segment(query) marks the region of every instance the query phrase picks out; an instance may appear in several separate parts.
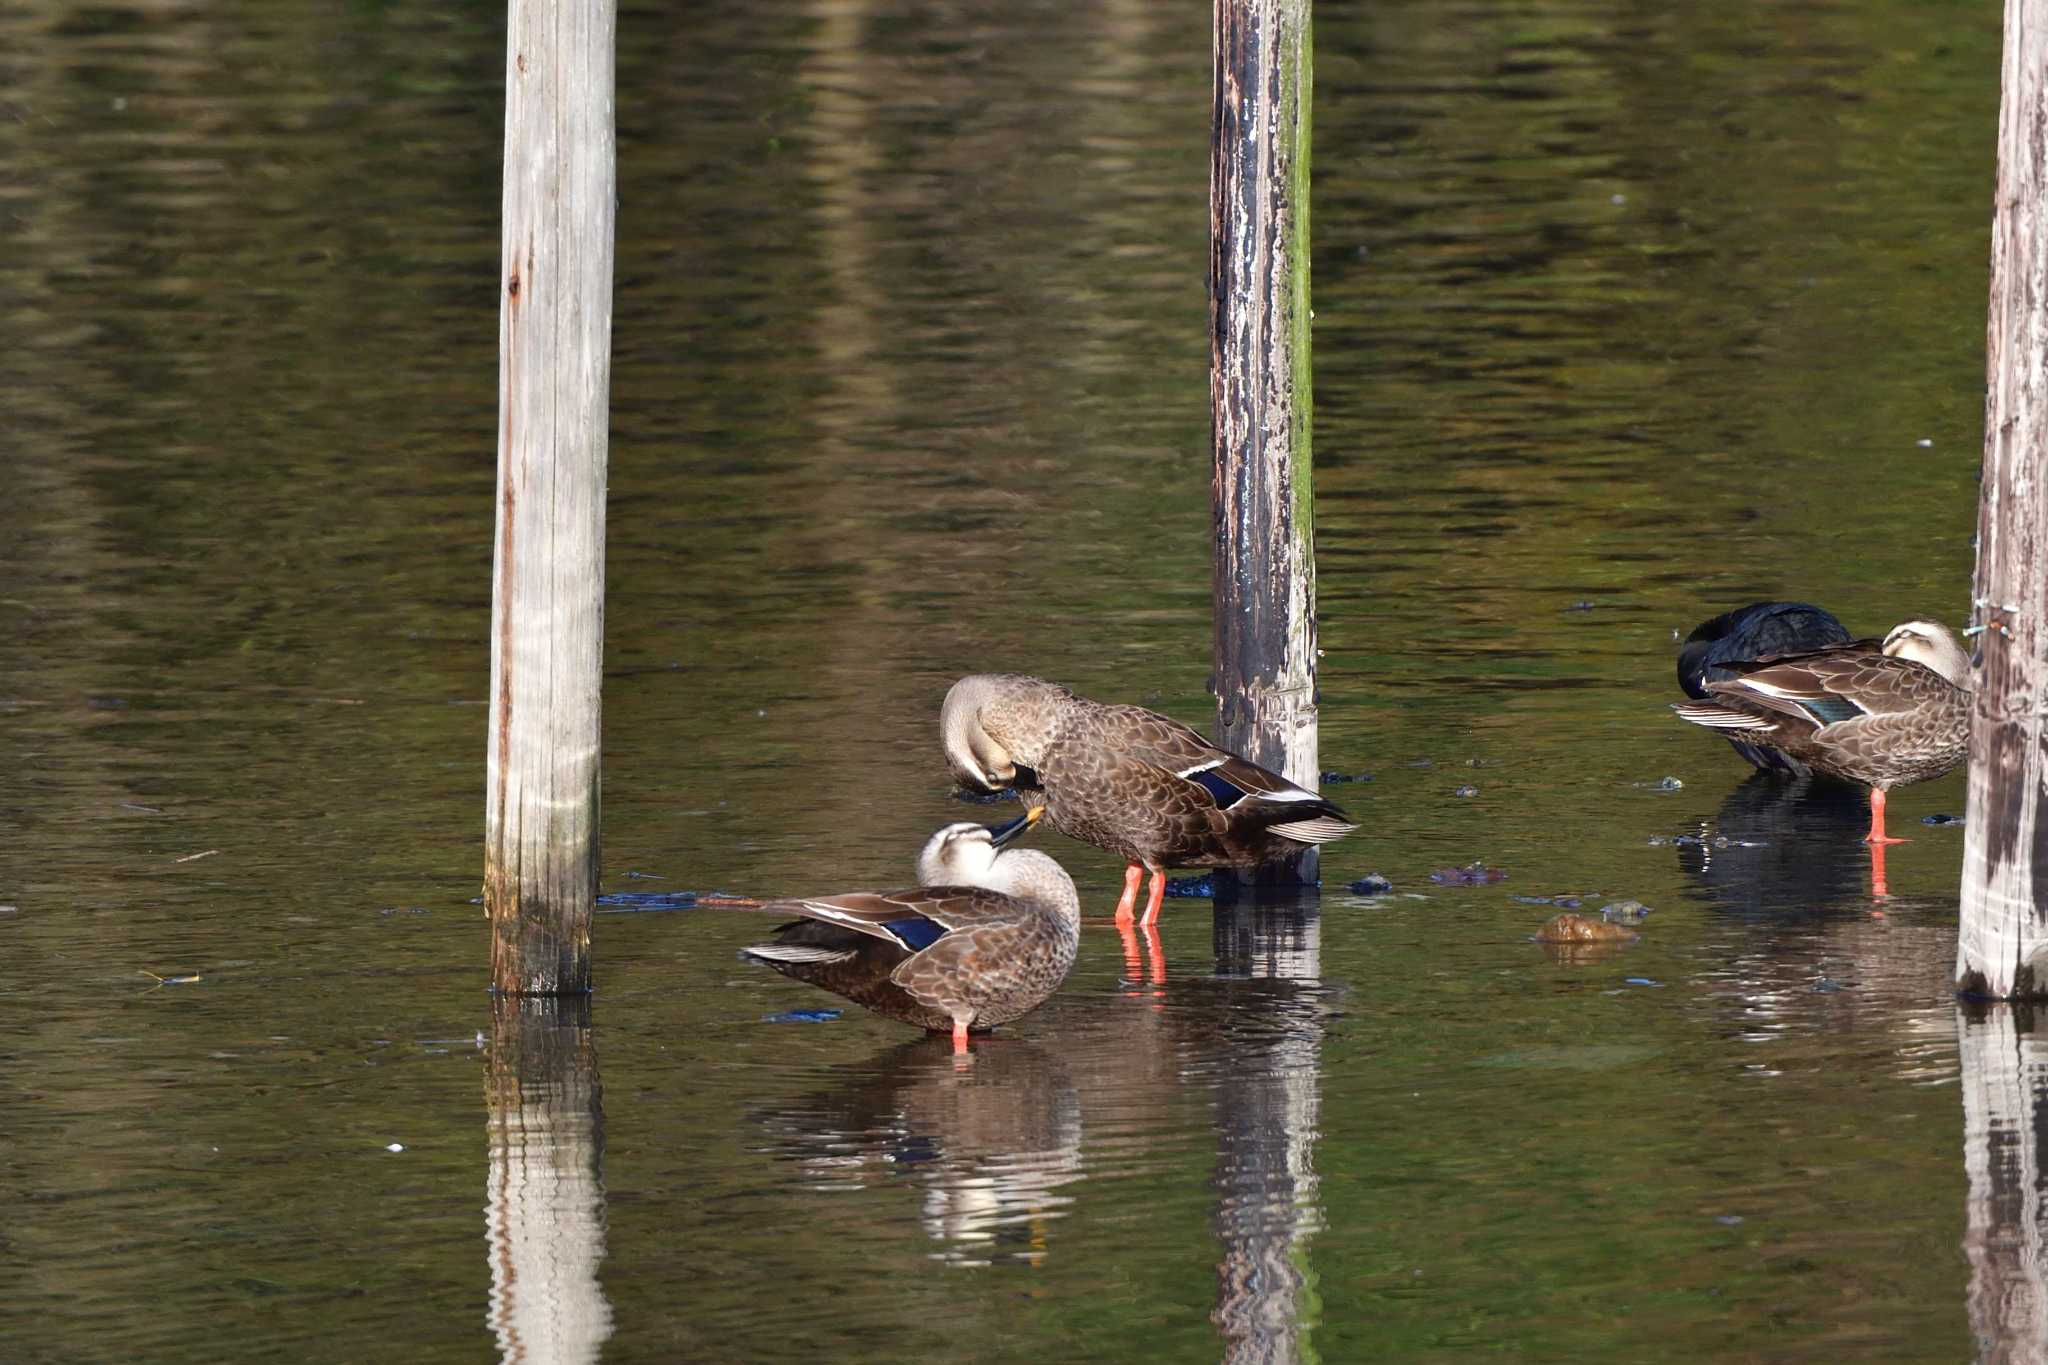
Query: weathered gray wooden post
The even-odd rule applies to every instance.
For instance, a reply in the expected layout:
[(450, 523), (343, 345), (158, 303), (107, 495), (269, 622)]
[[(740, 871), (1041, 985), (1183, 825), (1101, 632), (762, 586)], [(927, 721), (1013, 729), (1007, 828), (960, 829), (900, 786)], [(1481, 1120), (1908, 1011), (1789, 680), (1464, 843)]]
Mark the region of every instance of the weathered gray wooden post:
[[(1312, 521), (1309, 254), (1309, 196), (1311, 76), (1310, 0), (1215, 0), (1211, 205), (1211, 301), (1214, 551), (1214, 682), (1219, 703), (1216, 741), (1314, 791), (1318, 788), (1315, 586)], [(1292, 865), (1266, 869), (1287, 879), (1314, 880), (1318, 853), (1310, 848)]]
[(589, 931), (598, 868), (604, 543), (615, 188), (614, 60), (615, 0), (509, 0), (500, 331), (500, 422), (487, 784), (485, 898), (492, 929), (492, 978), (497, 991), (520, 994), (580, 993), (590, 988)]
[(2043, 752), (2043, 705), (2048, 693), (2048, 444), (2048, 201), (2048, 0), (2007, 0), (1987, 348), (1986, 432), (1981, 482), (1975, 590), (1982, 648), (1972, 716), (1957, 989), (1996, 999), (2048, 996), (2048, 804), (2048, 755)]

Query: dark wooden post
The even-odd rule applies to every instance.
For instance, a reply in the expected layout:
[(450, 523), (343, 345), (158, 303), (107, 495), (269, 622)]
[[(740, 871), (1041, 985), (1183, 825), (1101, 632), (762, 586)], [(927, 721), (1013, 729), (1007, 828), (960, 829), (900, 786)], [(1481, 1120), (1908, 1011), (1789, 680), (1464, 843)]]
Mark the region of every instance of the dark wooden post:
[(614, 79), (615, 0), (510, 0), (507, 56), (500, 348), (500, 423), (487, 785), (485, 899), (493, 930), (492, 978), (499, 991), (526, 994), (578, 993), (590, 989), (589, 929), (597, 878), (605, 504), (615, 188)]
[[(1316, 631), (1312, 524), (1309, 221), (1311, 48), (1309, 0), (1215, 0), (1211, 207), (1211, 299), (1214, 551), (1214, 682), (1218, 699), (1216, 742), (1314, 791), (1319, 785), (1315, 691)], [(1319, 858), (1310, 848), (1290, 867), (1274, 868), (1287, 880), (1315, 880)]]
[(1968, 805), (1957, 965), (1958, 990), (1995, 999), (2048, 996), (2048, 771), (2043, 746), (2043, 701), (2048, 698), (2048, 494), (2041, 482), (2048, 474), (2048, 319), (2048, 202), (2048, 0), (2007, 0), (1987, 348), (1987, 403), (1974, 596), (1982, 646), (1971, 725)]

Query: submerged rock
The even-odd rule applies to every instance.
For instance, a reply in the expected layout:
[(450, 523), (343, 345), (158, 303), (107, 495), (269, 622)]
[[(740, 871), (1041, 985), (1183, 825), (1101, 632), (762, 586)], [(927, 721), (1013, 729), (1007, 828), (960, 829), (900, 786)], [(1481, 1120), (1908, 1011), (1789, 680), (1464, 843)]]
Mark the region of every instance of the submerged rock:
[(1532, 936), (1536, 942), (1555, 944), (1583, 944), (1628, 942), (1636, 940), (1640, 935), (1622, 925), (1573, 913), (1564, 913), (1552, 917)]
[(1480, 862), (1476, 861), (1462, 867), (1450, 867), (1440, 868), (1430, 873), (1429, 878), (1432, 882), (1442, 885), (1476, 885), (1497, 883), (1506, 879), (1508, 874), (1503, 868), (1489, 867)]
[(1602, 907), (1599, 913), (1602, 919), (1610, 924), (1625, 925), (1638, 924), (1652, 912), (1651, 908), (1636, 900), (1630, 899), (1611, 903)]

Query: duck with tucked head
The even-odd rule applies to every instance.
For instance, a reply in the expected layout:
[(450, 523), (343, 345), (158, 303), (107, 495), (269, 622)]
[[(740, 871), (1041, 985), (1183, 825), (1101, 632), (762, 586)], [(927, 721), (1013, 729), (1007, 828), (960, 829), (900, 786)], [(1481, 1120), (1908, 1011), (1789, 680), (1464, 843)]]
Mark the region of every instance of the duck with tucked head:
[(1885, 793), (1892, 787), (1940, 777), (1964, 762), (1968, 752), (1970, 659), (1947, 628), (1931, 621), (1910, 621), (1895, 627), (1882, 641), (1867, 639), (1816, 650), (1748, 661), (1723, 660), (1728, 677), (1704, 682), (1708, 700), (1672, 704), (1681, 718), (1781, 753), (1820, 773), (1869, 786), (1872, 823), (1865, 841), (1879, 845), (1903, 841), (1884, 836)]
[(1252, 867), (1340, 837), (1356, 828), (1339, 806), (1256, 764), (1219, 748), (1179, 721), (1136, 706), (1096, 703), (1053, 683), (1024, 675), (984, 674), (961, 677), (948, 692), (941, 713), (942, 742), (955, 776), (986, 791), (1014, 786), (1028, 803), (1043, 801), (1048, 821), (1064, 834), (1122, 856), (1128, 865), (1116, 919), (1129, 922), (1146, 871), (1151, 877), (1143, 923), (1156, 923), (1164, 894), (1167, 867)]
[(761, 909), (800, 917), (779, 927), (774, 939), (743, 949), (741, 956), (843, 996), (883, 1016), (952, 1036), (956, 1053), (965, 1051), (969, 1032), (985, 1032), (1034, 1010), (1058, 988), (1074, 962), (1078, 946), (1079, 900), (1073, 881), (1054, 859), (1042, 852), (1008, 847), (1045, 813), (1035, 804), (1020, 818), (994, 829), (974, 822), (952, 823), (934, 834), (919, 854), (915, 889), (770, 901)]
[[(1687, 638), (1677, 660), (1677, 679), (1686, 695), (1696, 700), (1711, 700), (1708, 683), (1736, 678), (1734, 665), (1785, 655), (1806, 653), (1852, 642), (1853, 636), (1832, 613), (1810, 603), (1762, 600), (1722, 614), (1698, 625)], [(1737, 732), (1724, 734), (1739, 755), (1762, 772), (1806, 778), (1813, 771), (1799, 759), (1780, 750), (1745, 741)]]

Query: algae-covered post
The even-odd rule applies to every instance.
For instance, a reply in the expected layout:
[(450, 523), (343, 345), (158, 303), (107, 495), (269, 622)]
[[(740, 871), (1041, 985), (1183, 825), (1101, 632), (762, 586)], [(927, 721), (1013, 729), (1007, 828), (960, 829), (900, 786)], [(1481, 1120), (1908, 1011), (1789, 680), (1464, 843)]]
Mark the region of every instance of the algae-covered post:
[(590, 989), (589, 932), (598, 865), (600, 721), (605, 505), (615, 189), (614, 72), (615, 0), (510, 0), (507, 51), (500, 334), (500, 419), (487, 781), (485, 899), (492, 930), (493, 987), (517, 994), (577, 993)]
[(1959, 991), (1997, 999), (2048, 996), (2048, 800), (2048, 756), (2043, 753), (2043, 702), (2048, 699), (2048, 492), (2042, 485), (2048, 463), (2048, 298), (2042, 291), (2048, 266), (2048, 0), (2011, 0), (2006, 4), (1987, 343), (1987, 398), (1974, 595), (1982, 654), (1975, 680), (1969, 752), (1969, 789), (1956, 976)]
[[(1218, 699), (1217, 742), (1313, 791), (1318, 785), (1315, 679), (1316, 639), (1310, 452), (1309, 170), (1311, 65), (1309, 0), (1215, 0), (1211, 203), (1211, 293), (1214, 555), (1214, 684)], [(1317, 852), (1311, 847), (1291, 863), (1265, 869), (1285, 880), (1316, 878)]]

